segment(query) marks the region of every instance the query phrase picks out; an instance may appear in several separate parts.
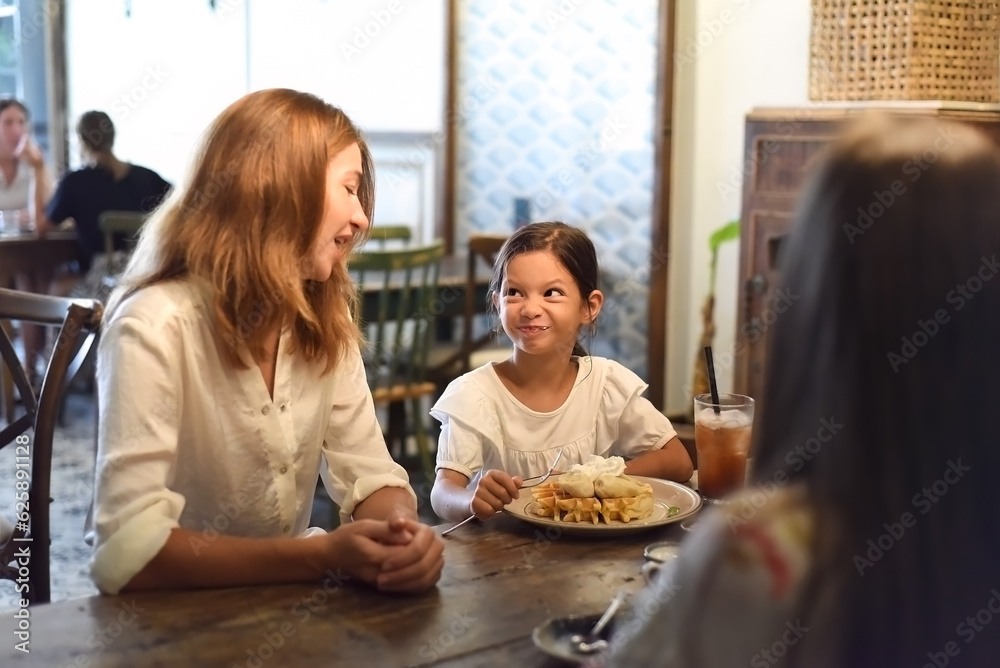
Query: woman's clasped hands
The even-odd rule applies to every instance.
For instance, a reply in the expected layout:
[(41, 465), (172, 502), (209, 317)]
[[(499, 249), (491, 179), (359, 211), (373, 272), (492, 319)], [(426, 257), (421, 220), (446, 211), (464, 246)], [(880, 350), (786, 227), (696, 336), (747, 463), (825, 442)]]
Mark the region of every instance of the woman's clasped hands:
[(357, 578), (384, 591), (413, 593), (427, 590), (435, 584), (439, 578), (444, 564), (442, 541), (431, 528), (406, 516), (396, 516), (386, 520), (360, 519), (346, 524), (324, 536), (323, 561), (327, 566), (331, 565), (345, 576)]

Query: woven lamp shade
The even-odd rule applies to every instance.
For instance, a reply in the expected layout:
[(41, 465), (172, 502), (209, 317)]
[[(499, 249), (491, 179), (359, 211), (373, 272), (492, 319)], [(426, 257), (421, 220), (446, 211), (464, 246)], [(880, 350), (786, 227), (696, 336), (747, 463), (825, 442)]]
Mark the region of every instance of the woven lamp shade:
[(812, 0), (812, 27), (810, 45), (810, 98), (817, 101), (930, 100), (1000, 103), (1000, 0)]

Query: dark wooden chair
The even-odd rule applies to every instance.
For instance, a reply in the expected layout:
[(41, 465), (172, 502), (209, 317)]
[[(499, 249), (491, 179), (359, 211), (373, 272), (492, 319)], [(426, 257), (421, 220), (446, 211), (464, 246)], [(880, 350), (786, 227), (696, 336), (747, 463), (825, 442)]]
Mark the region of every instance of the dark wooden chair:
[[(13, 377), (9, 369), (0, 361), (0, 424), (6, 424), (13, 420), (15, 409), (15, 403)], [(8, 321), (0, 320), (0, 329), (3, 329), (3, 335), (12, 338), (16, 336), (15, 330), (12, 324)]]
[(101, 303), (90, 300), (75, 300), (0, 289), (0, 320), (14, 320), (61, 327), (37, 397), (31, 387), (26, 373), (5, 330), (0, 329), (0, 357), (9, 370), (20, 393), (25, 412), (0, 431), (0, 448), (13, 444), (15, 449), (16, 489), (9, 491), (13, 497), (16, 492), (15, 527), (13, 535), (0, 546), (0, 578), (15, 580), (19, 577), (18, 552), (24, 548), (30, 549), (28, 590), (21, 595), (33, 604), (50, 602), (50, 534), (49, 511), (53, 437), (62, 398), (75, 375), (95, 351), (102, 309)]
[(477, 287), (480, 281), (479, 268), (483, 265), (491, 276), (496, 258), (503, 244), (507, 239), (507, 235), (473, 234), (468, 241), (466, 274), (461, 341), (456, 345), (439, 345), (433, 350), (429, 364), (429, 377), (442, 387), (461, 375), (488, 362), (506, 359), (510, 353), (510, 346), (495, 346), (496, 334), (493, 329), (475, 337), (474, 323), (476, 318), (483, 310), (483, 305), (477, 302)]
[(407, 423), (412, 424), (422, 467), (426, 475), (434, 475), (426, 424), (426, 411), (421, 404), (423, 398), (434, 393), (437, 386), (426, 378), (427, 357), (434, 330), (438, 280), (444, 244), (439, 241), (429, 245), (396, 250), (364, 250), (350, 260), (349, 269), (362, 290), (379, 290), (377, 317), (363, 324), (369, 342), (364, 355), (369, 384), (375, 404), (388, 406), (389, 412), (387, 442), (397, 461), (405, 462)]

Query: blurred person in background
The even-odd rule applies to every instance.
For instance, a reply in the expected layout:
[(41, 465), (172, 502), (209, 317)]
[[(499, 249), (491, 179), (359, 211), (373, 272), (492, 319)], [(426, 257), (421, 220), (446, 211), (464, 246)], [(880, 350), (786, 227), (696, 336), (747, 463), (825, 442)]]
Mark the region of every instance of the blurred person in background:
[(0, 211), (17, 211), (26, 221), (30, 220), (32, 212), (43, 209), (52, 191), (52, 182), (41, 151), (30, 136), (30, 115), (26, 106), (14, 98), (2, 98), (0, 102), (0, 169), (3, 177), (0, 181)]
[[(99, 216), (106, 211), (150, 212), (156, 208), (170, 190), (171, 185), (153, 170), (120, 160), (114, 153), (115, 128), (109, 116), (103, 111), (87, 111), (79, 119), (77, 131), (86, 167), (65, 174), (37, 222), (39, 233), (44, 235), (71, 217), (74, 221), (80, 248), (79, 262), (81, 272), (85, 273), (90, 270), (94, 257), (104, 249), (104, 238), (99, 226)], [(115, 250), (125, 250), (127, 238), (115, 237)]]
[[(0, 103), (0, 193), (0, 211), (4, 217), (2, 229), (10, 231), (28, 227), (35, 213), (43, 209), (52, 192), (52, 181), (41, 151), (30, 135), (30, 113), (22, 102), (13, 98), (1, 98)], [(21, 323), (21, 334), (29, 379), (37, 388), (40, 376), (37, 366), (41, 353), (45, 329), (41, 326)], [(17, 274), (15, 278), (15, 289), (31, 292), (48, 293), (52, 272), (44, 268)]]

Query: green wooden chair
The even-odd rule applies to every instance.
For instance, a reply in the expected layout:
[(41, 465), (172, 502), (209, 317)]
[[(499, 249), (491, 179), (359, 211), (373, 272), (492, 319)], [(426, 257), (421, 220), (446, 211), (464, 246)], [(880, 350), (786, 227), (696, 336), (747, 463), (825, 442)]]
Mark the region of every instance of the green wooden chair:
[(148, 215), (148, 213), (127, 211), (105, 211), (99, 215), (98, 223), (100, 229), (104, 236), (105, 248), (105, 253), (110, 256), (115, 251), (114, 244), (116, 235), (127, 237), (130, 246), (134, 245), (134, 241), (138, 234)]
[[(91, 299), (106, 303), (112, 292), (117, 286), (121, 275), (126, 268), (137, 239), (138, 234), (148, 217), (148, 213), (110, 210), (99, 214), (98, 224), (104, 238), (104, 251), (94, 256), (91, 266), (83, 277), (75, 283), (69, 292), (69, 296), (74, 298)], [(121, 248), (122, 244), (115, 243), (123, 238), (125, 249)]]
[(361, 289), (362, 307), (358, 318), (365, 330), (368, 341), (364, 355), (370, 388), (376, 405), (387, 405), (389, 412), (387, 443), (397, 461), (404, 462), (407, 458), (405, 447), (408, 423), (412, 425), (421, 464), (427, 477), (432, 477), (434, 469), (426, 424), (426, 411), (421, 404), (424, 397), (433, 395), (437, 386), (426, 378), (427, 358), (434, 331), (440, 262), (444, 254), (443, 241), (438, 241), (429, 245), (396, 250), (364, 250), (351, 259), (348, 267)]
[(369, 243), (378, 243), (382, 249), (386, 249), (390, 245), (389, 242), (398, 241), (404, 245), (408, 245), (412, 239), (412, 228), (406, 225), (386, 225), (382, 226), (375, 226), (371, 228), (369, 236)]

